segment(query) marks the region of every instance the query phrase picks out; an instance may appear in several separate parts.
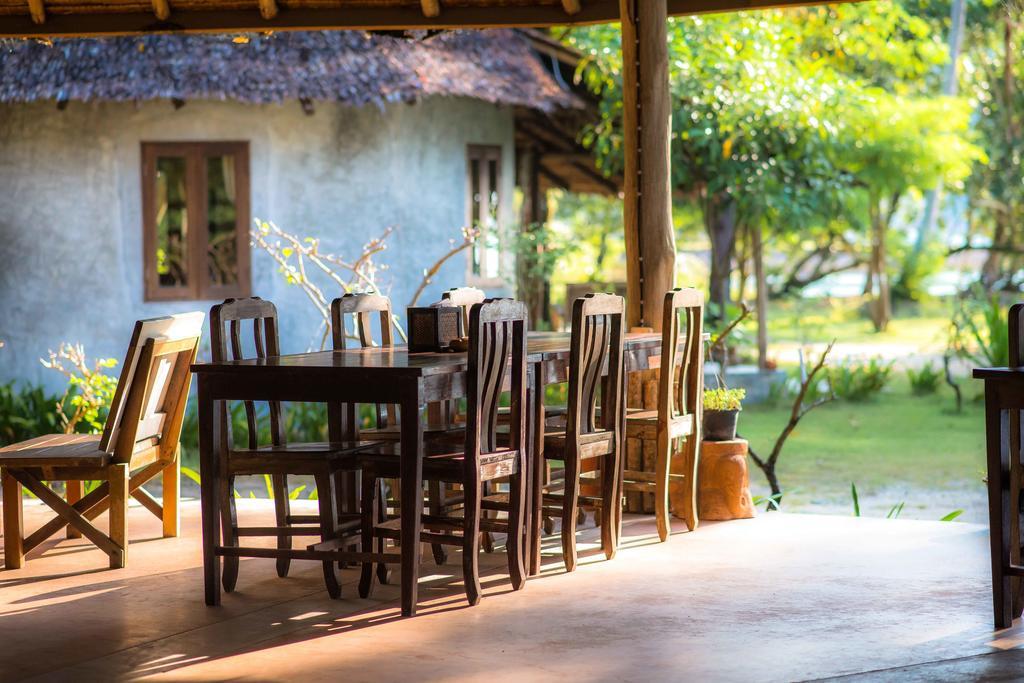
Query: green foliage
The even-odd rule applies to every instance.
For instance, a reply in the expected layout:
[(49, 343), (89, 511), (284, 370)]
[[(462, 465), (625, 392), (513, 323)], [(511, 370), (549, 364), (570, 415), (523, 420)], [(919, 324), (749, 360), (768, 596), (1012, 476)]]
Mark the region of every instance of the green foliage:
[(703, 406), (705, 410), (727, 411), (728, 410), (742, 410), (742, 401), (745, 399), (746, 393), (745, 389), (739, 388), (734, 389), (720, 388), (715, 389), (706, 389), (704, 393)]
[(36, 385), (18, 387), (12, 382), (0, 385), (0, 445), (7, 445), (42, 435), (61, 431), (61, 425), (55, 407), (62, 397), (47, 393), (43, 387)]
[(577, 247), (573, 242), (560, 239), (547, 222), (530, 224), (516, 229), (511, 232), (517, 263), (523, 274), (532, 280), (545, 281), (550, 280), (560, 262)]
[(940, 181), (953, 188), (962, 188), (974, 162), (984, 158), (983, 151), (970, 142), (968, 132), (971, 110), (968, 101), (952, 98), (919, 98), (897, 97), (881, 90), (866, 90), (857, 101), (848, 103), (842, 113), (843, 131), (834, 150), (837, 162), (842, 164), (876, 201), (906, 192), (912, 188), (929, 189)]
[(87, 362), (83, 346), (79, 344), (62, 343), (57, 352), (50, 350), (48, 360), (40, 360), (43, 365), (65, 376), (67, 384), (63, 397), (55, 404), (58, 417), (64, 433), (97, 433), (102, 430), (116, 389), (118, 378), (102, 372), (117, 365), (116, 359), (95, 359), (91, 367)]
[(851, 494), (853, 505), (853, 516), (857, 517), (861, 516), (858, 493), (856, 486), (852, 481), (851, 484)]
[(938, 369), (929, 361), (922, 365), (920, 369), (916, 370), (912, 368), (908, 368), (906, 372), (913, 395), (920, 396), (935, 394), (944, 378), (942, 370)]
[(945, 522), (949, 522), (954, 520), (963, 514), (964, 510), (958, 509), (953, 511), (942, 517), (939, 521)]
[(829, 378), (835, 395), (842, 399), (857, 402), (863, 402), (871, 399), (884, 389), (889, 380), (892, 370), (892, 363), (886, 363), (877, 358), (873, 358), (867, 361), (850, 361), (829, 369)]
[(780, 510), (783, 497), (783, 493), (781, 492), (776, 494), (772, 494), (767, 496), (756, 495), (752, 497), (752, 505), (757, 506), (764, 505), (766, 511), (776, 510)]
[(956, 356), (980, 366), (1007, 366), (1009, 362), (1009, 346), (1008, 327), (998, 295), (994, 294), (986, 296), (977, 286), (967, 293), (957, 298), (954, 303), (954, 308), (950, 323), (949, 349)]
[[(181, 474), (186, 477), (197, 485), (201, 485), (201, 476), (195, 469), (185, 466), (181, 466)], [(299, 500), (308, 487), (304, 484), (291, 489), (288, 494), (289, 500)], [(263, 480), (267, 494), (267, 498), (274, 499), (274, 495), (271, 476), (269, 475), (263, 475)], [(307, 497), (308, 500), (318, 500), (317, 489), (311, 489)], [(244, 498), (239, 491), (235, 489), (234, 494), (234, 498)], [(250, 490), (248, 498), (257, 498), (254, 491)]]

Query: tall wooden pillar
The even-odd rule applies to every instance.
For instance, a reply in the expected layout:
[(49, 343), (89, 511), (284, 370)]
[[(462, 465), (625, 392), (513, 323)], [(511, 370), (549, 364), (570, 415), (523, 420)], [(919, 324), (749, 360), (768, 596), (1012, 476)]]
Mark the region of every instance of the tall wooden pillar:
[(668, 67), (667, 22), (667, 0), (620, 0), (623, 60), (623, 121), (625, 162), (624, 175), (624, 221), (627, 262), (627, 316), (629, 325), (661, 328), (664, 293), (674, 287), (675, 245), (671, 206), (670, 152), (671, 116)]

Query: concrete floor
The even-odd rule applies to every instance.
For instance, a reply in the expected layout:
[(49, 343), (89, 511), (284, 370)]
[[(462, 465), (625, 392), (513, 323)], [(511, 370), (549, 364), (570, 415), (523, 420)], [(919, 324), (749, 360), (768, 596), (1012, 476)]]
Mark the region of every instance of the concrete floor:
[[(182, 538), (160, 540), (157, 520), (140, 508), (132, 508), (129, 568), (110, 572), (104, 555), (79, 540), (52, 544), (22, 570), (0, 572), (0, 680), (113, 680), (147, 678), (170, 680), (341, 680), (345, 681), (464, 680), (759, 681), (783, 681), (852, 676), (853, 680), (939, 681), (1024, 679), (1024, 628), (994, 633), (991, 627), (986, 530), (976, 525), (768, 513), (754, 520), (704, 524), (696, 533), (677, 533), (665, 544), (656, 543), (650, 518), (626, 518), (625, 546), (613, 562), (592, 553), (571, 576), (561, 572), (556, 546), (550, 543), (543, 573), (518, 593), (508, 589), (501, 552), (486, 558), (485, 597), (476, 609), (465, 605), (456, 554), (447, 567), (424, 566), (420, 617), (399, 619), (396, 587), (384, 586), (368, 601), (355, 596), (356, 571), (345, 570), (342, 600), (328, 600), (317, 564), (296, 561), (289, 579), (277, 579), (271, 560), (243, 560), (237, 592), (226, 596), (220, 609), (203, 606), (197, 503), (185, 503)], [(242, 501), (244, 519), (270, 518), (269, 501)], [(39, 505), (26, 501), (27, 530), (44, 519)]]

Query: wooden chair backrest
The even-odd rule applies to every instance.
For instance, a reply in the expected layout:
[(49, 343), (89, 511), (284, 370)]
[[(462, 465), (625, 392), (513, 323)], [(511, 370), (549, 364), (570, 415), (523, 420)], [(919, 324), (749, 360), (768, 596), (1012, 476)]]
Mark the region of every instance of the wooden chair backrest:
[(703, 381), (703, 357), (702, 348), (704, 295), (699, 290), (687, 288), (677, 288), (665, 294), (662, 339), (661, 368), (658, 393), (658, 416), (660, 421), (666, 421), (681, 415), (696, 415), (698, 423), (703, 399), (701, 392)]
[(486, 296), (483, 290), (473, 287), (461, 287), (450, 289), (442, 293), (442, 300), (447, 301), (452, 305), (462, 308), (462, 316), (459, 329), (460, 336), (466, 336), (469, 326), (470, 308), (474, 305), (485, 302)]
[(201, 311), (138, 321), (135, 325), (101, 439), (100, 448), (111, 454), (115, 463), (131, 463), (135, 454), (153, 447), (159, 447), (159, 458), (164, 461), (173, 458), (180, 436), (191, 379), (190, 365), (194, 362), (200, 339), (204, 317)]
[[(390, 299), (384, 295), (365, 293), (359, 294), (349, 293), (332, 301), (331, 310), (333, 350), (343, 350), (348, 348), (349, 337), (346, 316), (352, 316), (354, 329), (361, 348), (387, 348), (393, 346), (393, 319)], [(397, 406), (391, 405), (383, 406), (378, 404), (376, 408), (377, 428), (397, 425)], [(374, 314), (378, 315), (380, 330), (380, 337), (379, 341), (373, 339), (372, 318)]]
[[(393, 345), (392, 323), (393, 319), (390, 298), (379, 294), (365, 293), (350, 293), (331, 301), (332, 338), (334, 351), (348, 348), (347, 322), (346, 317), (353, 316), (353, 329), (362, 348), (381, 347), (389, 347)], [(380, 330), (380, 337), (379, 341), (373, 339), (372, 324), (373, 313), (378, 315)]]
[(1009, 367), (1017, 368), (1024, 367), (1024, 303), (1017, 303), (1010, 307), (1008, 315), (1008, 336), (1009, 346), (1008, 361)]
[(467, 476), (471, 475), (480, 464), (480, 456), (497, 451), (497, 421), (499, 404), (507, 372), (511, 369), (509, 388), (511, 397), (509, 418), (510, 430), (509, 450), (523, 450), (526, 431), (526, 349), (527, 309), (524, 303), (510, 299), (489, 299), (472, 307), (470, 312), (467, 390), (466, 458)]
[[(567, 411), (567, 435), (588, 434), (599, 429), (616, 430), (619, 424), (619, 417), (622, 407), (623, 359), (624, 327), (623, 320), (625, 305), (623, 297), (611, 294), (592, 293), (575, 300), (573, 304)], [(601, 426), (596, 423), (598, 391), (607, 364), (607, 392), (602, 392)]]
[[(263, 359), (267, 357), (280, 355), (277, 310), (273, 303), (256, 297), (234, 299), (230, 298), (212, 307), (210, 314), (211, 344), (211, 355), (214, 362), (247, 359), (242, 344), (242, 327), (244, 322), (251, 322), (251, 331), (253, 338), (256, 358)], [(282, 445), (286, 443), (279, 401), (268, 401), (271, 439), (274, 445)], [(248, 447), (253, 450), (259, 446), (258, 420), (254, 401), (243, 401), (247, 419)], [(222, 404), (219, 417), (222, 423), (223, 447), (229, 448), (232, 444), (231, 425), (226, 404)]]

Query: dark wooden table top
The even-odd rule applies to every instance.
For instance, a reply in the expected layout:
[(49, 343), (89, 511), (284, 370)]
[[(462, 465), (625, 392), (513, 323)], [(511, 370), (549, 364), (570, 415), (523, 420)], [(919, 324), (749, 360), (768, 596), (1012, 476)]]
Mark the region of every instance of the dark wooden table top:
[(991, 367), (987, 368), (973, 368), (973, 377), (980, 379), (1019, 379), (1024, 380), (1024, 367), (1019, 368), (1003, 367)]
[[(466, 352), (409, 353), (404, 345), (383, 348), (351, 349), (336, 351), (322, 351), (216, 363), (197, 363), (192, 366), (192, 371), (198, 373), (217, 373), (242, 374), (254, 371), (273, 374), (279, 372), (286, 374), (298, 370), (347, 368), (352, 369), (377, 369), (392, 376), (421, 377), (464, 371), (467, 360)], [(527, 346), (528, 362), (539, 362), (568, 353), (570, 346), (570, 333), (533, 332), (529, 336)], [(661, 340), (660, 333), (634, 333), (626, 335), (625, 344), (626, 349), (658, 346)]]

